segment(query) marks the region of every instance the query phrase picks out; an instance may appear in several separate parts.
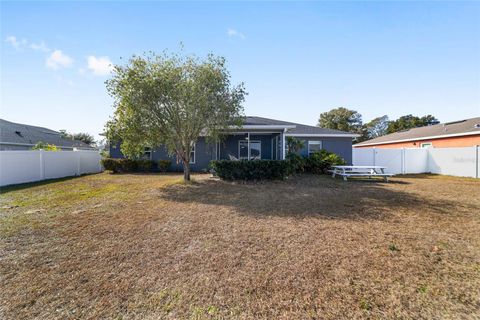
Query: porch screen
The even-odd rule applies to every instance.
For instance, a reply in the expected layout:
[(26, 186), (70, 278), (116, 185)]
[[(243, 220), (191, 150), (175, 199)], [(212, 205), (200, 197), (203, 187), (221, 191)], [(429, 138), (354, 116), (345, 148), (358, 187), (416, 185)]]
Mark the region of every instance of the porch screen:
[[(250, 141), (250, 159), (252, 160), (257, 159), (261, 159), (261, 142), (259, 141)], [(242, 159), (248, 159), (248, 142), (245, 140), (241, 140), (243, 141), (239, 141), (239, 158)]]

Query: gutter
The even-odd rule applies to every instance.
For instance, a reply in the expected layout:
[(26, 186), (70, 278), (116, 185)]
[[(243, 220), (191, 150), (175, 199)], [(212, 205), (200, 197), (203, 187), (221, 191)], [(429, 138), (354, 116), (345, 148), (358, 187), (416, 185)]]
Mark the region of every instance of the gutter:
[(428, 136), (416, 138), (406, 139), (393, 140), (384, 142), (362, 143), (354, 145), (353, 146), (353, 147), (357, 147), (370, 146), (388, 144), (404, 142), (417, 141), (426, 140), (437, 139), (453, 137), (457, 137), (475, 135), (480, 135), (480, 131), (474, 131), (476, 132), (472, 132), (453, 134), (442, 135), (432, 136)]
[(296, 125), (245, 125), (241, 126), (230, 126), (227, 128), (235, 130), (248, 129), (292, 129), (296, 128)]
[[(20, 143), (4, 142), (0, 141), (0, 145), (4, 145), (21, 146), (27, 146), (32, 147), (36, 145), (34, 144)], [(72, 151), (75, 147), (77, 149), (88, 150), (96, 150), (96, 149), (92, 147), (91, 148), (72, 146), (61, 146), (55, 145), (56, 147), (61, 148), (68, 149), (72, 149)]]
[(356, 134), (303, 134), (287, 133), (286, 136), (299, 137), (347, 137), (354, 138), (359, 137), (362, 135)]

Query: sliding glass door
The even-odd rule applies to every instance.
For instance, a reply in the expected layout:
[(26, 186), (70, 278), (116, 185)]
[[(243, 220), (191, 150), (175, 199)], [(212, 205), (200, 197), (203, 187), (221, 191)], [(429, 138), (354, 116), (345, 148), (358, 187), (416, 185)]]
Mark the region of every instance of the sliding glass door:
[[(250, 141), (250, 160), (261, 159), (261, 142), (259, 141)], [(239, 152), (238, 150), (239, 159), (248, 159), (248, 141), (246, 140), (240, 140), (239, 143)]]

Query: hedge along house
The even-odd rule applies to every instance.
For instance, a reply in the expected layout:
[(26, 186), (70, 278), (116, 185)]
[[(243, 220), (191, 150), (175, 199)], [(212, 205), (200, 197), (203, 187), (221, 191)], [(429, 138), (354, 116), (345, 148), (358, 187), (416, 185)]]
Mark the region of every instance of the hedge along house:
[[(211, 160), (240, 160), (247, 159), (254, 160), (258, 159), (281, 160), (286, 158), (286, 138), (290, 136), (306, 142), (304, 148), (299, 152), (303, 157), (322, 149), (335, 153), (345, 159), (350, 165), (352, 161), (352, 139), (358, 135), (346, 132), (265, 118), (248, 116), (242, 126), (233, 128), (225, 133), (224, 139), (220, 142), (215, 144), (209, 144), (204, 137), (199, 137), (194, 146), (191, 156), (191, 171), (198, 171), (207, 170)], [(145, 150), (144, 158), (156, 161), (167, 159), (172, 160), (172, 170), (182, 170), (182, 164), (173, 157), (168, 155), (166, 148), (160, 147), (158, 148)], [(120, 148), (120, 143), (110, 145), (110, 156), (114, 158), (123, 158)]]

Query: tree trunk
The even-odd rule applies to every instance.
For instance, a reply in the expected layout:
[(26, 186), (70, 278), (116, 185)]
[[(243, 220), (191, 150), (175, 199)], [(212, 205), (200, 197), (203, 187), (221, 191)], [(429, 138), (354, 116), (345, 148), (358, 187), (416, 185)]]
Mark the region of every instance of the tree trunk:
[(190, 166), (188, 162), (184, 162), (183, 168), (184, 174), (184, 181), (190, 181)]

